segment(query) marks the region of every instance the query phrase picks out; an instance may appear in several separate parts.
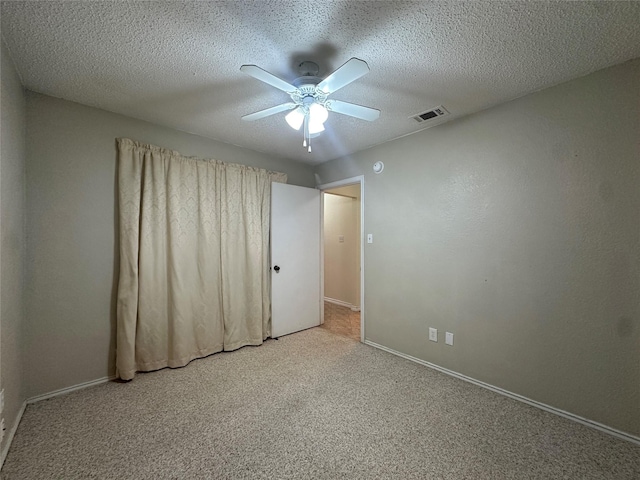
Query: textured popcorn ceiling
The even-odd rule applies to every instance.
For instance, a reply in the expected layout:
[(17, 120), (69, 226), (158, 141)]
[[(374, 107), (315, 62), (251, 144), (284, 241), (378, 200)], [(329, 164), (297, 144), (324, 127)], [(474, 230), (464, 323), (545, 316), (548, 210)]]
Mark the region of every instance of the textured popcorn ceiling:
[[(422, 2), (266, 1), (193, 2), (2, 2), (2, 33), (24, 83), (28, 89), (279, 156), (318, 164), (419, 130), (633, 58), (640, 57), (640, 2)], [(290, 82), (298, 76), (296, 66), (305, 59), (320, 64), (320, 76), (326, 76), (352, 56), (368, 61), (371, 72), (330, 97), (381, 109), (381, 117), (372, 123), (331, 113), (326, 132), (313, 141), (314, 151), (309, 155), (303, 148), (301, 134), (286, 126), (283, 113), (253, 122), (243, 122), (240, 116), (288, 101), (288, 95), (239, 72), (241, 64), (255, 64)], [(451, 112), (451, 116), (420, 125), (408, 117), (441, 104)]]

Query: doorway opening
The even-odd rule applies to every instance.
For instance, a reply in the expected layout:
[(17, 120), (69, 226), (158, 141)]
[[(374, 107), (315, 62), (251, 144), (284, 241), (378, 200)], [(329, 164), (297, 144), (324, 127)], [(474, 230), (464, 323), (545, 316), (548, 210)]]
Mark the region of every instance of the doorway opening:
[(364, 299), (363, 282), (363, 252), (364, 242), (363, 227), (364, 211), (363, 207), (364, 177), (359, 176), (319, 186), (322, 193), (321, 203), (322, 207), (322, 259), (321, 263), (322, 277), (323, 305), (321, 319), (322, 327), (332, 332), (364, 342), (364, 332), (363, 303)]

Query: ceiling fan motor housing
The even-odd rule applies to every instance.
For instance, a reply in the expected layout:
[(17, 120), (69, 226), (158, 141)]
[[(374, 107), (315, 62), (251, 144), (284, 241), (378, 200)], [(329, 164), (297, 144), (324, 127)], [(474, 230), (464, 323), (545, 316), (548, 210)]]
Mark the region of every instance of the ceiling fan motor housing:
[[(316, 85), (319, 83), (320, 79), (316, 77), (301, 77), (292, 83), (297, 87), (296, 91), (290, 93), (291, 100), (300, 106), (309, 106), (314, 103), (318, 103), (324, 105), (327, 99), (327, 94), (317, 89)], [(318, 80), (314, 83), (309, 83), (310, 79), (311, 81)], [(299, 85), (297, 81), (301, 81)]]
[(315, 76), (302, 76), (297, 78), (291, 83), (295, 86), (299, 88), (303, 86), (304, 85), (312, 85), (314, 86), (320, 83), (323, 80), (319, 77)]

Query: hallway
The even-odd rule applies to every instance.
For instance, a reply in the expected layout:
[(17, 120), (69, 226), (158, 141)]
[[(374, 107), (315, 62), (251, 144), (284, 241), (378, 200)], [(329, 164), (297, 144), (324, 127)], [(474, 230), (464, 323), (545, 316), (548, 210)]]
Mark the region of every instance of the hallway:
[(357, 341), (361, 340), (360, 312), (351, 311), (351, 308), (324, 301), (324, 323), (320, 326), (331, 332), (351, 338)]

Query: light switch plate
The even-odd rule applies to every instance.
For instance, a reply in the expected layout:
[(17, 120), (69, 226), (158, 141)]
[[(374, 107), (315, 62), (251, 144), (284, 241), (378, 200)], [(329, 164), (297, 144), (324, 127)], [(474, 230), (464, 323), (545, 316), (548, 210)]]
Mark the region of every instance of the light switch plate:
[(454, 340), (454, 334), (450, 332), (446, 332), (445, 337), (445, 342), (448, 346), (449, 345), (453, 346)]
[(344, 241), (344, 235), (339, 235), (338, 238), (338, 242), (340, 243), (344, 243), (345, 239)]
[(373, 236), (372, 234), (368, 234), (367, 237), (367, 243), (372, 244), (373, 242)]
[(429, 340), (434, 342), (438, 342), (437, 328), (431, 328), (430, 326), (429, 331)]

